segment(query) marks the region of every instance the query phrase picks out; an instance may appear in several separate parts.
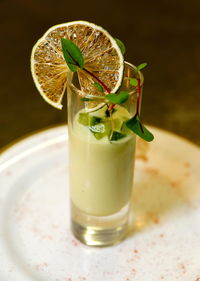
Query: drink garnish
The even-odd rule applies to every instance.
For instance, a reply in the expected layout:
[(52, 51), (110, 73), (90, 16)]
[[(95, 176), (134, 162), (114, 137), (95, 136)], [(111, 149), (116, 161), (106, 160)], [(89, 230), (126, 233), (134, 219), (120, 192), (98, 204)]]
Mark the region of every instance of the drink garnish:
[[(129, 92), (119, 90), (123, 79), (124, 61), (123, 55), (126, 49), (125, 46), (121, 40), (112, 38), (109, 33), (102, 28), (94, 24), (84, 21), (75, 21), (54, 26), (48, 30), (33, 48), (31, 56), (31, 69), (33, 78), (37, 88), (46, 101), (58, 109), (62, 108), (62, 99), (67, 86), (72, 80), (72, 73), (77, 72), (79, 82), (82, 91), (79, 91), (85, 95), (82, 99), (86, 104), (91, 105), (90, 112), (97, 111), (105, 106), (105, 118), (99, 119), (89, 115), (79, 115), (79, 121), (81, 124), (89, 127), (90, 131), (94, 133), (96, 137), (100, 138), (107, 134), (110, 141), (115, 141), (121, 138), (125, 135), (119, 128), (115, 129), (112, 116), (115, 112), (116, 105), (126, 103), (129, 98)], [(136, 114), (124, 123), (127, 128), (142, 138), (147, 141), (153, 141), (153, 136), (141, 122), (139, 108), (141, 96), (141, 83), (140, 78), (129, 77), (131, 86), (137, 87), (137, 99)], [(142, 63), (136, 67), (136, 73), (146, 67), (147, 63)]]
[(62, 109), (62, 99), (68, 84), (71, 82), (73, 72), (77, 71), (82, 94), (86, 95), (90, 94), (98, 97), (99, 93), (93, 85), (96, 81), (102, 86), (104, 91), (108, 93), (110, 92), (115, 93), (119, 88), (121, 84), (123, 76), (124, 62), (122, 52), (119, 46), (119, 41), (117, 41), (104, 29), (92, 23), (85, 21), (76, 21), (62, 24), (51, 27), (38, 41), (32, 49), (31, 60), (31, 70), (34, 82), (38, 90), (44, 99), (53, 106), (59, 109)]

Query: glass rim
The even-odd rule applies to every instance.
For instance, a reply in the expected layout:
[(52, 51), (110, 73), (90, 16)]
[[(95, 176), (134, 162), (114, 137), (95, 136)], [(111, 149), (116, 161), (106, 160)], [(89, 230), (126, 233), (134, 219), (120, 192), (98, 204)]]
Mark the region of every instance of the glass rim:
[[(81, 96), (83, 97), (83, 94), (81, 93), (84, 93), (82, 90), (77, 88), (71, 80), (68, 84), (68, 86), (73, 88), (78, 92), (76, 93), (80, 93), (79, 95), (81, 98)], [(126, 61), (124, 61), (124, 71), (125, 69), (125, 65), (132, 69), (132, 70), (136, 72), (137, 68), (136, 70), (136, 66)], [(137, 71), (138, 75), (139, 73), (140, 83), (141, 81), (140, 86), (142, 87), (144, 83), (144, 77), (141, 71)], [(130, 94), (131, 94), (135, 93), (135, 89), (129, 93)], [(85, 94), (87, 95), (84, 95), (86, 97), (92, 96), (89, 94)], [(124, 78), (125, 77), (123, 77), (122, 82)], [(96, 95), (95, 97), (97, 97)]]
[[(134, 65), (126, 61), (124, 61), (124, 64), (128, 66), (134, 70), (135, 72), (137, 69), (138, 68)], [(140, 86), (143, 86), (144, 82), (144, 77), (141, 71), (136, 71), (138, 72), (141, 83)]]

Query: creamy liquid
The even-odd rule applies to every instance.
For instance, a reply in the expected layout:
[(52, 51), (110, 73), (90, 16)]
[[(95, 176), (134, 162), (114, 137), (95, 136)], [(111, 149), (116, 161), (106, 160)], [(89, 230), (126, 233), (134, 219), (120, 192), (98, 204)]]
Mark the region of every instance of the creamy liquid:
[[(133, 182), (134, 159), (135, 149), (135, 135), (131, 133), (125, 137), (119, 140), (110, 142), (107, 137), (97, 140), (87, 127), (78, 122), (78, 113), (71, 128), (69, 128), (70, 148), (70, 191), (71, 199), (74, 205), (86, 213), (91, 215), (104, 216), (113, 214), (119, 211), (127, 204), (130, 199)], [(129, 113), (123, 108), (119, 107), (117, 113), (116, 111), (115, 116), (122, 118)]]

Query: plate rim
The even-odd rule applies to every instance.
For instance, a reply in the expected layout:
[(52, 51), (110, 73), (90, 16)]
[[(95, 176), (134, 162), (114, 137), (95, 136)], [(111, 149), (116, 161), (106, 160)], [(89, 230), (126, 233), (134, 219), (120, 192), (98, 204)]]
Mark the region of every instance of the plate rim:
[[(3, 155), (9, 151), (9, 150), (14, 148), (15, 146), (20, 144), (20, 143), (25, 141), (29, 139), (30, 138), (37, 136), (39, 134), (44, 133), (48, 131), (57, 129), (68, 126), (68, 124), (63, 122), (63, 123), (52, 125), (36, 130), (33, 131), (15, 139), (7, 144), (1, 148), (0, 149), (0, 156), (5, 156)], [(149, 130), (160, 132), (160, 133), (168, 135), (170, 137), (174, 137), (185, 143), (200, 151), (200, 147), (199, 145), (184, 137), (176, 134), (172, 132), (159, 127), (154, 126), (150, 125), (147, 124), (147, 127), (151, 129)]]

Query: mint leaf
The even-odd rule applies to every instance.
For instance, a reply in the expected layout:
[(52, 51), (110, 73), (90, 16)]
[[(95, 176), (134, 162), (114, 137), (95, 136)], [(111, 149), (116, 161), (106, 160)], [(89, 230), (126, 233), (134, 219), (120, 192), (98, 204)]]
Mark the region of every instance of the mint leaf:
[(122, 55), (124, 55), (126, 51), (126, 49), (124, 43), (120, 40), (116, 38), (115, 39), (115, 40), (117, 44), (121, 51)]
[(114, 104), (121, 104), (127, 101), (129, 97), (129, 95), (127, 91), (122, 91), (118, 94), (110, 94), (106, 95), (105, 99), (106, 98), (109, 101)]
[(136, 67), (137, 71), (139, 71), (147, 66), (147, 63), (142, 63)]
[(63, 54), (66, 62), (68, 66), (72, 72), (76, 72), (78, 67), (83, 68), (84, 64), (84, 59), (82, 54), (79, 48), (70, 40), (65, 38), (61, 38), (61, 42)]
[(116, 141), (125, 137), (126, 135), (121, 133), (117, 131), (113, 131), (110, 137), (110, 141)]
[(154, 138), (153, 134), (146, 128), (143, 126), (138, 115), (135, 115), (135, 116), (131, 118), (131, 119), (126, 122), (126, 126), (137, 135), (141, 137), (143, 139), (149, 142), (153, 140)]
[(138, 80), (134, 78), (130, 78), (130, 85), (135, 86), (135, 87), (138, 86)]
[(104, 93), (103, 88), (98, 82), (94, 82), (93, 84), (94, 86), (99, 92)]

